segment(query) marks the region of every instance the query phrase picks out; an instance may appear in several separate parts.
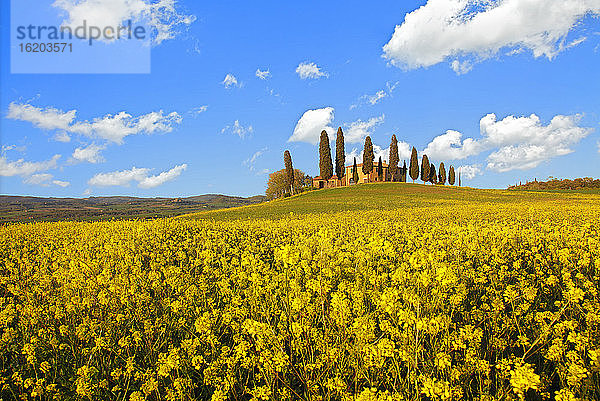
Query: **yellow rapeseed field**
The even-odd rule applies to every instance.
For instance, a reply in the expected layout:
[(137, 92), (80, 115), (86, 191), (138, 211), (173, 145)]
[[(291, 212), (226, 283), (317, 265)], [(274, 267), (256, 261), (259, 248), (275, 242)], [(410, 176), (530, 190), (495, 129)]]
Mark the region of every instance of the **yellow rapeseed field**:
[(276, 220), (211, 221), (172, 219), (86, 223), (72, 222), (7, 225), (0, 228), (0, 381), (2, 399), (201, 400), (511, 400), (528, 399), (585, 400), (600, 399), (600, 204), (547, 202), (504, 204), (483, 203), (458, 208), (450, 202), (407, 209), (292, 215)]

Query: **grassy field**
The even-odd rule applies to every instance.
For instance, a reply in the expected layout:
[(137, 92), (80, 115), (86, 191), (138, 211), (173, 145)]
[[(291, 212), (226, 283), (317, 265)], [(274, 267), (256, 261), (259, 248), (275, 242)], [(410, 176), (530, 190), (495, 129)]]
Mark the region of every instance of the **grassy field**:
[(405, 183), (376, 183), (312, 191), (287, 198), (256, 205), (182, 215), (181, 218), (216, 220), (216, 221), (264, 218), (275, 219), (287, 217), (291, 214), (302, 215), (351, 211), (384, 210), (436, 207), (449, 204), (459, 208), (469, 205), (478, 205), (501, 204), (514, 206), (518, 204), (525, 207), (542, 203), (547, 206), (555, 205), (584, 204), (597, 205), (600, 201), (600, 191), (560, 192), (491, 190)]

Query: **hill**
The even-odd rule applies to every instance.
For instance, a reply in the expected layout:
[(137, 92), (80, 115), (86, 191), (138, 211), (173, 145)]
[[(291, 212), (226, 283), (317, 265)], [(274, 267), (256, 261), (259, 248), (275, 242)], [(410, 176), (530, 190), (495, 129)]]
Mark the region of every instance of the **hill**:
[(534, 180), (534, 181), (508, 187), (509, 190), (566, 190), (570, 191), (575, 190), (600, 190), (600, 179), (594, 179), (590, 177), (578, 178), (572, 180), (568, 179), (564, 179), (560, 180), (556, 178), (551, 177), (546, 181), (540, 181)]
[(109, 219), (170, 217), (187, 213), (248, 205), (263, 202), (266, 198), (262, 196), (255, 196), (247, 198), (213, 194), (208, 194), (184, 198), (143, 198), (122, 196), (77, 198), (49, 198), (0, 195), (0, 223), (70, 220), (105, 220)]
[(298, 215), (352, 211), (386, 210), (421, 207), (432, 207), (450, 203), (458, 208), (462, 205), (484, 204), (533, 203), (548, 201), (563, 202), (567, 200), (581, 202), (600, 202), (600, 193), (586, 194), (582, 192), (558, 193), (478, 189), (463, 187), (440, 186), (406, 183), (373, 183), (346, 187), (310, 191), (292, 197), (244, 207), (189, 214), (180, 217), (193, 219), (226, 220), (262, 218), (275, 219), (288, 216), (292, 213)]

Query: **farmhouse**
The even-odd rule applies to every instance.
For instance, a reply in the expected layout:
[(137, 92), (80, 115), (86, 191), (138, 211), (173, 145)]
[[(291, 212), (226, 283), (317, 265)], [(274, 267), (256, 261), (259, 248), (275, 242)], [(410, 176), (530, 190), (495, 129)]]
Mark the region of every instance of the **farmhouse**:
[(313, 188), (321, 189), (322, 188), (329, 188), (345, 186), (361, 183), (385, 181), (391, 181), (391, 176), (388, 170), (388, 164), (384, 162), (382, 163), (383, 179), (380, 180), (378, 173), (378, 163), (374, 163), (373, 170), (370, 174), (364, 174), (362, 170), (362, 164), (357, 164), (358, 182), (353, 182), (353, 165), (345, 166), (345, 173), (343, 177), (339, 178), (334, 174), (328, 181), (319, 176), (313, 178)]

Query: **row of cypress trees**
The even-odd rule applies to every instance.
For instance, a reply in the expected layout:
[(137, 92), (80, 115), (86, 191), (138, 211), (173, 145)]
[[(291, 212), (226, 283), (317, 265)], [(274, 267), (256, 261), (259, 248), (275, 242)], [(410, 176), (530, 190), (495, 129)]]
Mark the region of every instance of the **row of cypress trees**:
[[(417, 151), (414, 146), (411, 153), (410, 166), (409, 170), (411, 179), (414, 181), (420, 178), (425, 183), (429, 182), (433, 184), (438, 184), (445, 185), (446, 179), (450, 185), (455, 185), (456, 176), (454, 166), (450, 166), (447, 174), (444, 162), (440, 163), (438, 172), (437, 172), (434, 164), (430, 163), (427, 155), (423, 153), (420, 171), (419, 170), (419, 164)], [(459, 186), (461, 186), (461, 182), (460, 171), (459, 174)]]
[[(413, 146), (412, 150), (409, 169), (407, 169), (405, 160), (402, 168), (398, 166), (399, 160), (397, 137), (393, 134), (391, 139), (388, 170), (391, 176), (392, 181), (406, 182), (407, 172), (410, 171), (410, 176), (414, 183), (421, 175), (421, 180), (426, 183), (439, 184), (444, 185), (447, 179), (450, 185), (455, 185), (455, 171), (453, 166), (450, 166), (447, 176), (445, 167), (443, 161), (439, 167), (439, 172), (436, 172), (435, 165), (430, 163), (427, 155), (423, 155), (420, 173), (419, 175), (419, 164), (417, 151)], [(319, 166), (321, 179), (328, 180), (333, 176), (333, 162), (331, 156), (330, 141), (327, 133), (324, 129), (320, 134), (319, 155)], [(340, 126), (337, 131), (336, 146), (335, 174), (339, 180), (345, 175), (345, 156), (344, 135)], [(373, 171), (374, 165), (374, 154), (372, 142), (370, 136), (366, 136), (364, 145), (362, 169), (364, 174), (369, 174)], [(379, 157), (378, 165), (376, 170), (381, 181), (383, 178), (383, 167), (381, 157)], [(356, 158), (354, 158), (353, 175), (353, 180), (356, 184), (358, 177)], [(460, 172), (459, 174), (459, 187), (460, 185)]]

